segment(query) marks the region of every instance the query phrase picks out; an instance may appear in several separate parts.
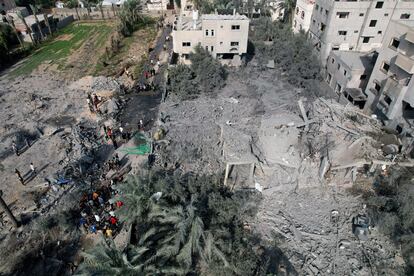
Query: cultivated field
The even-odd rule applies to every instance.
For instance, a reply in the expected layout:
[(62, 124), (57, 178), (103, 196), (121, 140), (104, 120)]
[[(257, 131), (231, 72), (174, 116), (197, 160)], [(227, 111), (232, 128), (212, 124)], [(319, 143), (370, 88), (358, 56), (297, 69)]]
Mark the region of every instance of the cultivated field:
[[(43, 44), (44, 45), (12, 69), (10, 76), (14, 77), (22, 75), (27, 75), (36, 70), (58, 70), (62, 72), (71, 73), (75, 75), (79, 73), (88, 73), (95, 69), (96, 65), (97, 59), (104, 49), (108, 39), (114, 28), (113, 24), (109, 23), (74, 23), (60, 31), (57, 37)], [(75, 68), (78, 70), (73, 70)]]

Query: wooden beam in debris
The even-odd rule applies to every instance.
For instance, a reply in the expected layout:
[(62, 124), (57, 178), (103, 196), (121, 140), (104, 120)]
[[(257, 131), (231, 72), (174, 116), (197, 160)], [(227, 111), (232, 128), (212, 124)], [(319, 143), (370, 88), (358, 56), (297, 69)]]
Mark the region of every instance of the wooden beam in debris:
[(348, 132), (354, 135), (360, 135), (360, 134), (346, 127), (345, 127), (338, 123), (334, 124), (339, 128)]

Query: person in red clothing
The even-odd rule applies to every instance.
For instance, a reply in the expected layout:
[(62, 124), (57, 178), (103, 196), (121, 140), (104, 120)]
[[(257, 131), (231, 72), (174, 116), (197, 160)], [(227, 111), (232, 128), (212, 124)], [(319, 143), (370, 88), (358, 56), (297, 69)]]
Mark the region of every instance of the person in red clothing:
[(121, 201), (117, 201), (116, 204), (117, 207), (119, 208), (123, 206), (123, 202)]
[(112, 138), (112, 129), (109, 127), (107, 127), (107, 135), (111, 140)]
[(112, 216), (111, 216), (109, 220), (112, 225), (116, 225), (118, 220), (116, 217)]

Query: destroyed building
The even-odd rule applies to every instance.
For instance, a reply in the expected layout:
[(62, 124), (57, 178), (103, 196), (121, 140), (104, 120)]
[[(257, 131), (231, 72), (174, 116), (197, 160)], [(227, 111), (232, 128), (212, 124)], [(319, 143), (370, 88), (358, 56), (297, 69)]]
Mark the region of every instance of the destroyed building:
[(364, 106), (366, 101), (366, 97), (364, 93), (366, 87), (373, 68), (377, 57), (376, 53), (365, 53), (350, 51), (331, 51), (328, 60), (326, 68), (327, 69), (326, 80), (327, 83), (338, 96), (343, 96), (349, 100), (353, 104), (358, 106), (362, 109)]
[(301, 31), (308, 32), (311, 24), (312, 14), (314, 8), (315, 2), (315, 0), (298, 0), (296, 3), (295, 12), (294, 10), (293, 29), (293, 33), (297, 33)]
[(398, 131), (400, 133), (405, 132), (413, 126), (414, 112), (414, 82), (412, 78), (414, 71), (414, 63), (413, 59), (414, 51), (414, 21), (401, 22), (393, 21), (387, 30), (383, 45), (379, 52), (379, 56), (371, 76), (366, 92), (368, 99), (366, 109), (372, 111), (386, 121), (387, 126)]

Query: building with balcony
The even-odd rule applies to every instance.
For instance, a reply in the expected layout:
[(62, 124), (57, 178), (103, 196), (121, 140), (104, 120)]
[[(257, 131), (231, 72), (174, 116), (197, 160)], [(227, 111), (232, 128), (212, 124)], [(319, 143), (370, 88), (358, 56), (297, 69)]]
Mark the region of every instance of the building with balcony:
[(241, 15), (234, 13), (230, 15), (206, 14), (199, 17), (197, 11), (192, 11), (192, 17), (185, 16), (185, 14), (181, 14), (174, 23), (172, 32), (173, 44), (173, 52), (179, 55), (179, 61), (186, 64), (190, 63), (189, 59), (189, 55), (197, 45), (199, 45), (209, 51), (213, 57), (218, 59), (224, 64), (236, 66), (240, 65), (242, 56), (247, 53), (247, 48), (249, 25), (249, 20), (245, 15)]
[(294, 33), (298, 33), (300, 31), (308, 32), (311, 24), (313, 9), (314, 11), (315, 0), (297, 0), (295, 9), (294, 13), (294, 17), (292, 23), (292, 28)]
[(414, 2), (406, 0), (389, 0), (385, 1), (367, 0), (316, 0), (312, 14), (309, 31), (309, 35), (312, 42), (319, 53), (323, 65), (326, 65), (329, 54), (333, 50), (368, 52), (381, 47), (385, 31), (392, 20), (404, 22), (414, 18)]
[(376, 53), (365, 53), (350, 51), (331, 51), (330, 55), (329, 55), (326, 67), (326, 81), (331, 88), (336, 92), (338, 96), (347, 98), (352, 103), (362, 109), (365, 105), (367, 98), (365, 94), (365, 90), (373, 68), (377, 57)]
[(409, 127), (414, 126), (414, 81), (412, 77), (414, 72), (414, 21), (391, 21), (385, 34), (383, 45), (379, 51), (379, 55), (367, 86), (366, 93), (368, 97), (366, 109), (375, 113), (385, 119), (388, 126), (395, 129), (400, 132)]

